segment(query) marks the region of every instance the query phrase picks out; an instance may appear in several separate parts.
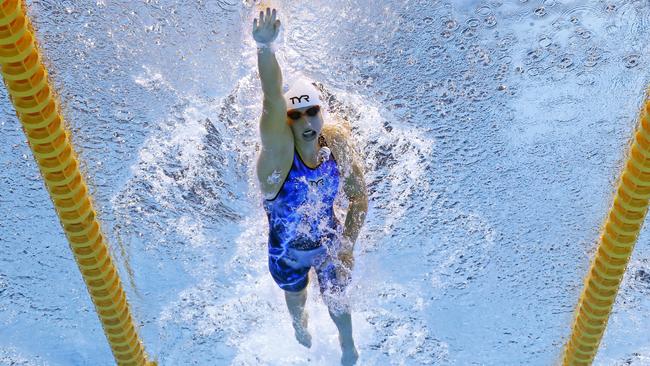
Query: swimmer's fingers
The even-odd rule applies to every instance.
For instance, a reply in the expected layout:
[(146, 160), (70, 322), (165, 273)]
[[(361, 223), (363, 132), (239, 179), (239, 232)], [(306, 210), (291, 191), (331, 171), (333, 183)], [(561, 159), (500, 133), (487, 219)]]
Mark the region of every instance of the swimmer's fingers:
[(336, 274), (337, 282), (344, 287), (351, 282), (352, 272), (352, 270), (343, 266), (337, 266), (335, 270)]
[(278, 34), (280, 29), (281, 23), (281, 21), (279, 19), (274, 22), (274, 37), (277, 37)]
[(343, 266), (350, 270), (352, 270), (354, 265), (354, 259), (352, 250), (341, 250), (338, 255), (338, 258)]
[(253, 22), (253, 32), (256, 32), (258, 28), (258, 21), (256, 17)]
[(280, 20), (278, 19), (277, 18), (277, 10), (275, 9), (273, 9), (271, 14), (270, 23), (273, 29), (274, 33), (274, 39), (278, 35), (281, 24)]

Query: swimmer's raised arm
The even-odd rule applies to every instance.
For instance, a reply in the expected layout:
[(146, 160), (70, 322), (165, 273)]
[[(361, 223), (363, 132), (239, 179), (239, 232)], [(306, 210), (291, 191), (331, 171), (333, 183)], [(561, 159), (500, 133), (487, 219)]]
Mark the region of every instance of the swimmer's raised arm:
[(277, 17), (277, 13), (276, 9), (267, 8), (265, 12), (261, 11), (253, 23), (253, 37), (258, 45), (258, 68), (263, 94), (263, 99), (264, 109), (261, 122), (262, 138), (262, 142), (265, 144), (268, 133), (279, 132), (290, 133), (290, 129), (286, 124), (286, 104), (283, 97), (282, 88), (282, 74), (272, 46), (279, 33), (281, 22)]
[(253, 21), (253, 36), (258, 46), (258, 67), (263, 94), (263, 109), (260, 121), (261, 148), (257, 163), (257, 176), (260, 183), (260, 188), (265, 196), (274, 197), (280, 188), (289, 171), (293, 160), (294, 143), (292, 129), (287, 123), (287, 109), (282, 90), (282, 74), (272, 44), (278, 36), (281, 24), (277, 17), (277, 13), (275, 9), (266, 8), (266, 12), (260, 12), (259, 17)]

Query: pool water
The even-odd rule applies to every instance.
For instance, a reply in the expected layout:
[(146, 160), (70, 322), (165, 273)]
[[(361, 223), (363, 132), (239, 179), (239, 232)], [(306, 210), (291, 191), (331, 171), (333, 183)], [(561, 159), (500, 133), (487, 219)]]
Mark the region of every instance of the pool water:
[[(355, 249), (356, 264), (351, 291), (352, 315), (360, 365), (550, 365), (558, 363), (572, 326), (573, 312), (624, 162), (650, 76), (650, 3), (638, 0), (582, 1), (537, 0), (489, 1), (315, 1), (285, 2), (278, 7), (283, 26), (277, 49), (286, 82), (303, 74), (321, 83), (328, 103), (327, 123), (345, 120), (353, 127), (352, 137), (365, 163), (370, 202), (368, 216)], [(334, 365), (340, 356), (337, 334), (312, 278), (307, 305), (314, 345), (308, 351), (295, 341), (283, 295), (268, 273), (266, 251), (268, 230), (254, 171), (259, 144), (258, 124), (262, 102), (251, 29), (255, 3), (230, 0), (188, 2), (104, 0), (82, 1), (26, 1), (61, 105), (148, 354), (162, 365)], [(0, 91), (0, 355), (0, 365), (114, 365), (112, 355), (4, 87)], [(650, 237), (646, 226), (639, 237), (594, 365), (650, 365)]]

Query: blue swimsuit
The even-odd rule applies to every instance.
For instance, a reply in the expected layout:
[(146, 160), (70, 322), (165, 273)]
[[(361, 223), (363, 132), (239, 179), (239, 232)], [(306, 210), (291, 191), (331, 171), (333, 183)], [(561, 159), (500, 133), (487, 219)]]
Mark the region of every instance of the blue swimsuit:
[(297, 151), (295, 151), (291, 168), (280, 190), (274, 199), (264, 201), (264, 207), (269, 221), (269, 237), (268, 244), (270, 273), (277, 284), (286, 291), (299, 291), (305, 288), (308, 282), (308, 272), (312, 266), (316, 268), (321, 291), (334, 287), (338, 288), (334, 260), (339, 249), (340, 225), (334, 214), (333, 205), (339, 186), (339, 173), (336, 162), (331, 156), (315, 168), (308, 167), (302, 160)]

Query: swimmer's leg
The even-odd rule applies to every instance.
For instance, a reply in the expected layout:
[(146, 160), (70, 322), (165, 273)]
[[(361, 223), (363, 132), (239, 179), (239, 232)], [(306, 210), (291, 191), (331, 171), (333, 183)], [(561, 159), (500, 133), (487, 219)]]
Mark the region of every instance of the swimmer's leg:
[(288, 309), (291, 316), (296, 338), (300, 344), (308, 348), (311, 348), (311, 336), (307, 329), (308, 325), (308, 315), (304, 310), (307, 297), (307, 286), (300, 291), (296, 292), (285, 290), (285, 298)]
[(342, 352), (341, 363), (344, 366), (351, 366), (356, 364), (359, 355), (354, 343), (352, 332), (352, 327), (350, 307), (345, 296), (344, 290), (346, 286), (345, 281), (350, 279), (339, 279), (337, 275), (336, 264), (332, 261), (318, 268), (319, 281), (321, 293), (326, 304), (331, 318), (337, 327), (339, 334), (339, 340)]
[(352, 336), (352, 328), (351, 315), (349, 310), (344, 311), (340, 311), (340, 309), (331, 309), (329, 312), (330, 316), (334, 322), (339, 332), (339, 340), (342, 352), (341, 363), (344, 366), (350, 366), (355, 364), (359, 356)]

